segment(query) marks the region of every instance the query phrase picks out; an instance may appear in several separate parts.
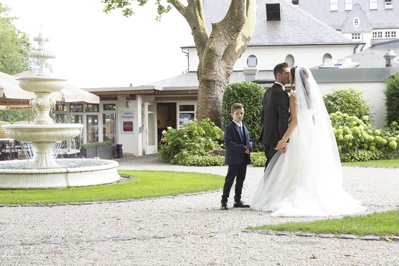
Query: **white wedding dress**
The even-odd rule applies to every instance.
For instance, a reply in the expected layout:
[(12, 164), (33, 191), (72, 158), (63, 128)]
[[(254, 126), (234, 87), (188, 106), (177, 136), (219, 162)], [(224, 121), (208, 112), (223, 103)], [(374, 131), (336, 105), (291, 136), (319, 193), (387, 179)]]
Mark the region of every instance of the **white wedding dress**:
[[(294, 95), (296, 101), (298, 124), (290, 138), (287, 144), (287, 150), (285, 154), (276, 153), (270, 162), (262, 178), (256, 191), (251, 205), (252, 209), (272, 212), (271, 216), (324, 216), (353, 214), (365, 211), (364, 207), (343, 189), (342, 182), (342, 170), (335, 139), (329, 118), (316, 83), (312, 77), (310, 71), (304, 67), (297, 67), (296, 72), (296, 77), (306, 79), (304, 83), (296, 84), (296, 91)], [(305, 88), (302, 84), (307, 84)]]

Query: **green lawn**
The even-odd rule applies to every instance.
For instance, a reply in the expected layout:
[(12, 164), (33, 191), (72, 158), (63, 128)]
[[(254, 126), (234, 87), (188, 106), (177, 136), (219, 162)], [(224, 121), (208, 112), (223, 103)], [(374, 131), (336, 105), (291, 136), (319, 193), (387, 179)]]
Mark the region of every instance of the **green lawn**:
[(390, 160), (380, 160), (361, 162), (348, 162), (342, 163), (342, 165), (347, 166), (361, 166), (380, 167), (399, 167), (399, 159), (392, 159)]
[(279, 231), (302, 232), (324, 233), (337, 234), (373, 235), (383, 236), (392, 235), (399, 235), (399, 210), (395, 210), (382, 213), (375, 213), (366, 215), (354, 216), (346, 216), (341, 219), (329, 219), (317, 221), (301, 223), (287, 223), (275, 225), (267, 225), (256, 227), (251, 227), (247, 229), (264, 230), (275, 230)]
[(146, 198), (174, 195), (219, 189), (224, 184), (224, 177), (218, 175), (187, 172), (161, 171), (117, 171), (122, 175), (132, 176), (136, 179), (130, 181), (107, 185), (62, 189), (28, 190), (0, 190), (0, 204), (35, 204), (58, 203), (87, 202), (116, 200)]
[[(304, 232), (322, 233), (341, 234), (370, 235), (377, 235), (381, 236), (394, 235), (399, 235), (399, 210), (395, 210), (382, 213), (376, 213), (367, 215), (353, 216), (346, 216), (341, 219), (330, 219), (301, 223), (287, 223), (275, 225), (265, 225), (257, 227), (251, 227), (248, 229), (263, 230), (275, 230), (279, 231)], [(399, 159), (394, 159), (392, 160), (381, 160), (362, 162), (341, 163), (342, 165), (353, 166), (388, 167), (399, 167)]]

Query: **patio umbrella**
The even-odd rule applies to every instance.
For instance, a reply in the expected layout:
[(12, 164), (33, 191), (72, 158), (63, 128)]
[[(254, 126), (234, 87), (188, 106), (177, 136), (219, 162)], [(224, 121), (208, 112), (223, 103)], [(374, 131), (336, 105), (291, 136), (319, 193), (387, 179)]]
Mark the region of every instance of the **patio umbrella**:
[[(72, 102), (81, 102), (94, 103), (98, 103), (100, 102), (100, 98), (96, 95), (89, 92), (83, 89), (77, 87), (68, 83), (65, 83), (65, 86), (61, 91), (57, 92), (52, 92), (51, 97), (57, 101)], [(38, 72), (34, 70), (29, 70), (24, 72), (20, 73), (14, 75), (14, 77), (18, 77), (35, 76)]]
[(30, 99), (35, 97), (34, 93), (30, 92), (24, 90), (19, 87), (18, 82), (15, 77), (2, 72), (0, 72), (0, 97), (4, 96), (8, 99)]

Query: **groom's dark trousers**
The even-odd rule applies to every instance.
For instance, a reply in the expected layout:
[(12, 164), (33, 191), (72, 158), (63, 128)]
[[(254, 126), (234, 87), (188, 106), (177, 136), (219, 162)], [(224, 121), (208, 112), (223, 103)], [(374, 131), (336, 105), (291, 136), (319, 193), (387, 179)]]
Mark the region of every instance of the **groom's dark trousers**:
[(270, 161), (277, 151), (273, 150), (277, 146), (277, 142), (281, 139), (288, 127), (289, 116), (289, 97), (280, 84), (275, 83), (271, 88), (266, 91), (263, 97), (262, 102), (263, 107), (261, 117), (261, 122), (262, 132), (260, 138), (260, 142), (264, 145), (265, 149), (265, 155), (267, 159), (265, 169), (266, 169)]
[(240, 135), (239, 130), (235, 122), (231, 122), (230, 124), (225, 127), (224, 135), (225, 151), (225, 162), (228, 166), (228, 171), (225, 180), (224, 188), (223, 189), (222, 202), (227, 203), (231, 188), (236, 179), (235, 192), (235, 196), (234, 201), (239, 202), (241, 198), (243, 183), (245, 179), (246, 174), (247, 166), (251, 161), (250, 155), (245, 153), (246, 147), (252, 152), (252, 145), (247, 128), (243, 124), (243, 136)]

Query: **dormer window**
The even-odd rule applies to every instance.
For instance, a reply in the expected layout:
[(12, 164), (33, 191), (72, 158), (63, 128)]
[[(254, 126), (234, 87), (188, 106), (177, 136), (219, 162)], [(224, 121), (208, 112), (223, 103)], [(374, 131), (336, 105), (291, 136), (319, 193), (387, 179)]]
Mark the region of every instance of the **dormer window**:
[(338, 11), (338, 0), (330, 0), (330, 11)]
[(374, 10), (378, 9), (378, 5), (377, 0), (369, 0), (370, 2), (370, 10)]
[(353, 21), (353, 25), (356, 27), (358, 27), (360, 23), (360, 21), (358, 17), (355, 17)]
[(345, 0), (345, 10), (352, 10), (353, 2), (353, 0)]
[(258, 62), (257, 59), (258, 58), (254, 55), (250, 55), (247, 59), (247, 66), (250, 67), (256, 67)]
[(393, 7), (392, 0), (385, 0), (385, 9), (393, 9)]
[(279, 3), (275, 3), (273, 4), (266, 4), (266, 11), (267, 21), (280, 21), (281, 19), (281, 14), (280, 5)]

